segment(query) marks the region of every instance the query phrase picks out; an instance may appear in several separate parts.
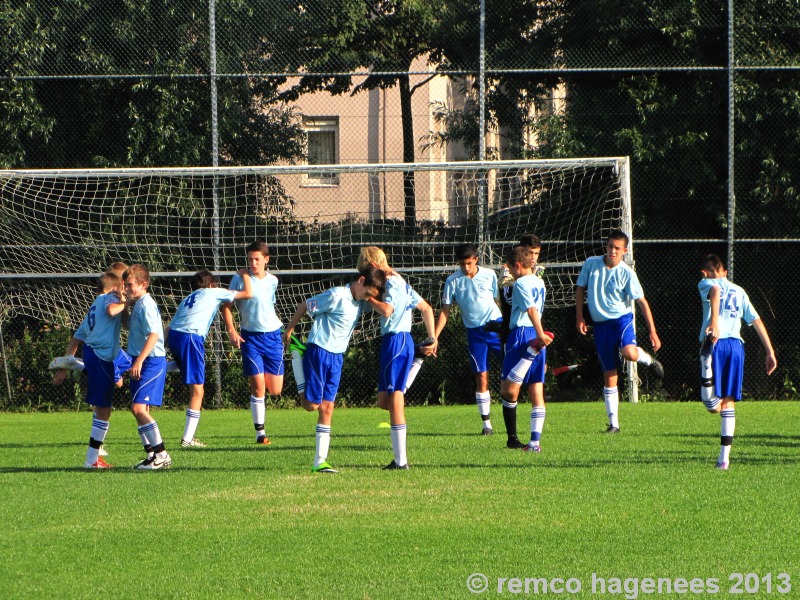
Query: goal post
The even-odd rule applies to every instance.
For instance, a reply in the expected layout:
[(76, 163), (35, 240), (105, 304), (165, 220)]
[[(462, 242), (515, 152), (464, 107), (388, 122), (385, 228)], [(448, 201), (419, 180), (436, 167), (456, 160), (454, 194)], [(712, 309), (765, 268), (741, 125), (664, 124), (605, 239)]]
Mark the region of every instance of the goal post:
[[(228, 277), (245, 265), (244, 247), (255, 239), (266, 239), (271, 251), (270, 270), (281, 278), (277, 309), (284, 323), (290, 318), (299, 300), (350, 280), (360, 248), (372, 244), (384, 248), (393, 267), (404, 274), (435, 308), (439, 305), (443, 280), (456, 268), (454, 246), (465, 242), (481, 244), (481, 255), (489, 267), (500, 268), (507, 253), (523, 234), (536, 234), (542, 239), (548, 309), (574, 306), (574, 283), (585, 258), (601, 253), (608, 233), (620, 227), (630, 235), (632, 226), (628, 161), (626, 157), (520, 161), (231, 167), (58, 170), (2, 170), (0, 178), (0, 322), (21, 315), (76, 328), (94, 297), (94, 277), (114, 261), (146, 264), (154, 277), (153, 289), (167, 322), (182, 298), (189, 292), (188, 277), (204, 267)], [(413, 231), (408, 229), (408, 197), (402, 183), (406, 171), (414, 174)], [(370, 318), (352, 341), (356, 344), (378, 335), (377, 320)], [(479, 205), (481, 184), (487, 191), (484, 208)]]

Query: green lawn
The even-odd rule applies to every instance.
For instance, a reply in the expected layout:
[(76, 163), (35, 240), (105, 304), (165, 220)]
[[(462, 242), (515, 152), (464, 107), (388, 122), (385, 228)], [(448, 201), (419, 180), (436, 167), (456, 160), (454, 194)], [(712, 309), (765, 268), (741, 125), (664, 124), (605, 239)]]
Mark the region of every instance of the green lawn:
[[(622, 434), (605, 436), (603, 404), (550, 404), (539, 456), (505, 449), (500, 406), (492, 406), (495, 437), (479, 437), (480, 423), (475, 407), (425, 407), (408, 409), (410, 471), (381, 471), (392, 458), (388, 430), (377, 426), (388, 417), (377, 409), (342, 409), (334, 415), (330, 462), (342, 471), (337, 475), (311, 475), (315, 416), (299, 410), (268, 411), (267, 430), (274, 444), (255, 447), (249, 411), (205, 411), (198, 433), (209, 449), (179, 449), (184, 417), (181, 412), (155, 412), (175, 465), (169, 472), (136, 472), (129, 468), (143, 456), (131, 414), (115, 412), (107, 440), (113, 471), (85, 472), (81, 469), (91, 414), (0, 414), (0, 595), (4, 598), (460, 598), (525, 596), (524, 578), (573, 579), (583, 590), (571, 597), (635, 598), (633, 590), (592, 594), (593, 573), (613, 586), (612, 578), (700, 578), (704, 593), (638, 593), (638, 597), (695, 597), (709, 595), (709, 580), (718, 580), (719, 596), (729, 596), (731, 573), (758, 574), (759, 592), (745, 597), (765, 597), (770, 575), (773, 597), (800, 597), (800, 403), (740, 402), (730, 471), (714, 469), (719, 443), (719, 417), (706, 414), (699, 403), (621, 405)], [(473, 572), (485, 574), (490, 589), (482, 594), (470, 594), (466, 581)], [(519, 433), (527, 433), (529, 405), (519, 406)], [(779, 594), (780, 572), (791, 576), (792, 592)]]

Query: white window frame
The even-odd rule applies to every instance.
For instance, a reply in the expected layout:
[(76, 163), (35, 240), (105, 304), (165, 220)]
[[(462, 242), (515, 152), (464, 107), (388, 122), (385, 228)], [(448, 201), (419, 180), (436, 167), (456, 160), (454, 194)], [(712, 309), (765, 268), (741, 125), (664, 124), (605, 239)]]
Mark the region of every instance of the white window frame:
[[(340, 138), (339, 127), (339, 116), (303, 116), (303, 128), (306, 133), (306, 143), (309, 144), (309, 135), (319, 132), (327, 133), (333, 132), (333, 164), (339, 164), (339, 142)], [(317, 172), (315, 173), (308, 173), (303, 175), (301, 185), (303, 187), (337, 187), (340, 185), (339, 174), (328, 172)], [(308, 165), (316, 164), (307, 161)]]

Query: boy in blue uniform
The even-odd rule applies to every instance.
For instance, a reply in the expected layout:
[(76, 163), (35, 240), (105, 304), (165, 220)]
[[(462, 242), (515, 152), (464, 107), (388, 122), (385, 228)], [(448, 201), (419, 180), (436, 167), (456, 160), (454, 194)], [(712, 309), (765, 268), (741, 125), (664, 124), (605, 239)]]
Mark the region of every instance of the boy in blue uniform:
[(353, 332), (365, 309), (367, 299), (382, 295), (386, 275), (378, 268), (370, 266), (360, 271), (358, 279), (343, 287), (336, 287), (299, 303), (291, 321), (284, 331), (283, 340), (288, 349), (292, 341), (291, 337), (295, 328), (305, 314), (310, 315), (314, 320), (302, 359), (304, 372), (307, 376), (303, 405), (307, 411), (318, 411), (316, 430), (316, 451), (312, 468), (313, 473), (338, 473), (327, 461), (334, 404), (340, 381), (344, 356)]
[(368, 297), (367, 302), (380, 316), (380, 328), (382, 335), (379, 365), (377, 406), (389, 412), (394, 459), (384, 469), (409, 469), (406, 450), (407, 428), (404, 409), (404, 396), (415, 353), (414, 344), (410, 334), (412, 322), (412, 310), (420, 310), (429, 338), (434, 340), (432, 344), (424, 346), (420, 350), (423, 355), (435, 355), (437, 347), (433, 309), (389, 266), (384, 252), (376, 247), (365, 247), (359, 259), (359, 266), (368, 263), (387, 270), (385, 292), (380, 300)]
[(129, 319), (128, 353), (133, 361), (130, 371), (131, 410), (137, 422), (139, 435), (147, 455), (135, 468), (145, 470), (166, 469), (172, 465), (172, 460), (165, 448), (158, 425), (151, 415), (149, 407), (162, 405), (166, 373), (166, 356), (164, 342), (163, 324), (158, 306), (147, 291), (150, 281), (149, 270), (142, 265), (133, 265), (126, 272), (123, 278), (125, 283), (125, 293), (131, 312)]
[(730, 463), (730, 453), (735, 427), (735, 402), (741, 400), (744, 360), (744, 344), (740, 332), (742, 319), (749, 325), (754, 326), (766, 353), (766, 372), (768, 376), (776, 370), (777, 363), (767, 330), (744, 290), (727, 279), (727, 272), (722, 261), (717, 255), (709, 254), (701, 261), (700, 268), (703, 278), (698, 285), (703, 308), (703, 321), (700, 333), (700, 341), (704, 343), (701, 352), (701, 399), (709, 412), (721, 414), (721, 446), (716, 468), (727, 471)]
[[(283, 347), (281, 334), (282, 324), (275, 311), (276, 293), (279, 279), (265, 270), (270, 258), (267, 243), (258, 239), (246, 248), (247, 261), (253, 292), (252, 298), (235, 301), (240, 315), (241, 334), (236, 331), (229, 302), (223, 305), (222, 312), (231, 344), (242, 351), (243, 371), (249, 382), (251, 413), (256, 434), (256, 444), (267, 445), (271, 443), (265, 432), (265, 394), (280, 395), (282, 391), (284, 370), (283, 359)], [(228, 289), (238, 291), (245, 289), (241, 275), (235, 275)]]
[(216, 313), (221, 304), (238, 300), (248, 299), (252, 297), (251, 279), (248, 271), (244, 269), (238, 273), (242, 278), (244, 290), (239, 291), (217, 288), (218, 280), (209, 270), (200, 270), (193, 276), (191, 281), (193, 292), (180, 303), (172, 320), (166, 331), (167, 343), (180, 370), (183, 382), (188, 386), (190, 394), (189, 406), (186, 412), (186, 423), (181, 442), (181, 447), (202, 447), (206, 445), (195, 437), (200, 418), (204, 393), (205, 369), (205, 340)]
[[(541, 452), (540, 441), (545, 417), (545, 408), (543, 385), (546, 369), (546, 346), (552, 342), (554, 336), (544, 330), (541, 322), (546, 292), (543, 280), (532, 273), (539, 253), (527, 246), (517, 246), (512, 249), (507, 261), (508, 272), (515, 280), (513, 288), (511, 312), (509, 320), (509, 333), (503, 362), (501, 392), (503, 399), (503, 415), (508, 437), (507, 448)], [(519, 393), (523, 384), (527, 385), (532, 406), (531, 419), (531, 442), (527, 445), (521, 443), (516, 434), (516, 410)]]
[(609, 235), (604, 256), (591, 257), (585, 261), (578, 277), (576, 291), (576, 325), (580, 334), (586, 335), (587, 329), (583, 311), (586, 297), (594, 326), (594, 341), (604, 373), (604, 400), (609, 422), (606, 433), (620, 433), (618, 410), (619, 402), (617, 361), (620, 354), (624, 359), (648, 366), (656, 377), (663, 378), (663, 366), (638, 346), (634, 329), (631, 302), (635, 300), (647, 325), (653, 350), (657, 351), (661, 346), (650, 308), (636, 274), (623, 260), (628, 247), (629, 238), (624, 232), (617, 230)]
[[(500, 357), (501, 352), (500, 339), (498, 332), (502, 317), (500, 309), (497, 304), (499, 298), (497, 276), (493, 271), (478, 265), (478, 248), (472, 244), (461, 244), (454, 250), (460, 269), (449, 276), (445, 282), (442, 299), (442, 307), (436, 323), (436, 336), (437, 340), (449, 319), (452, 303), (457, 304), (460, 310), (461, 318), (467, 332), (468, 350), (470, 357), (470, 366), (475, 376), (476, 387), (475, 396), (479, 414), (483, 422), (482, 435), (492, 435), (493, 431), (490, 419), (490, 398), (488, 374), (488, 361), (490, 352)], [(486, 327), (491, 321), (492, 325)]]
[[(106, 272), (100, 276), (98, 284), (98, 295), (80, 326), (70, 341), (66, 351), (66, 356), (74, 356), (81, 342), (84, 342), (84, 362), (87, 379), (86, 402), (92, 406), (94, 411), (89, 443), (84, 464), (85, 469), (102, 469), (111, 467), (100, 455), (101, 449), (108, 431), (112, 408), (113, 390), (122, 383), (122, 375), (131, 365), (130, 357), (119, 348), (120, 330), (125, 304), (122, 298), (122, 279), (112, 272)], [(59, 369), (54, 378), (55, 385), (62, 383), (68, 372), (64, 369)]]

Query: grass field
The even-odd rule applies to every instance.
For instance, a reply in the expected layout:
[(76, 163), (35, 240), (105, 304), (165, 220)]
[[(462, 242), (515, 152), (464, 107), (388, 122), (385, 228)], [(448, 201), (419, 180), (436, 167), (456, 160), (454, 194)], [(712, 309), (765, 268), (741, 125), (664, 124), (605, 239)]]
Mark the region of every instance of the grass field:
[[(467, 598), (545, 595), (541, 588), (525, 590), (525, 578), (546, 578), (550, 597), (571, 577), (572, 597), (669, 597), (728, 596), (741, 572), (744, 597), (800, 597), (800, 403), (740, 402), (730, 471), (714, 470), (719, 440), (719, 418), (705, 414), (699, 403), (621, 405), (622, 435), (605, 436), (603, 404), (550, 404), (540, 456), (504, 449), (504, 434), (483, 439), (475, 407), (428, 407), (409, 409), (409, 472), (380, 470), (392, 458), (388, 430), (377, 427), (387, 414), (375, 409), (343, 409), (334, 414), (330, 462), (342, 471), (337, 475), (311, 475), (315, 416), (299, 410), (269, 411), (266, 427), (274, 442), (270, 447), (254, 446), (249, 411), (205, 411), (198, 436), (211, 446), (205, 450), (177, 448), (185, 416), (179, 412), (155, 413), (175, 464), (168, 472), (136, 472), (129, 468), (142, 456), (133, 418), (124, 411), (115, 412), (107, 440), (113, 471), (84, 472), (81, 468), (91, 419), (89, 414), (0, 414), (0, 524), (0, 595), (4, 598)], [(672, 594), (648, 593), (625, 578), (671, 578)], [(472, 594), (466, 584), (473, 573), (485, 574), (488, 591)], [(520, 434), (528, 430), (529, 405), (519, 406)], [(498, 434), (503, 427), (499, 406), (493, 406), (493, 423)], [(683, 592), (678, 578), (703, 580)], [(787, 592), (781, 572), (789, 575), (792, 591)]]

